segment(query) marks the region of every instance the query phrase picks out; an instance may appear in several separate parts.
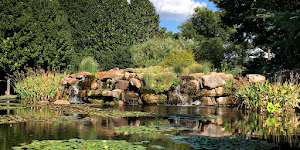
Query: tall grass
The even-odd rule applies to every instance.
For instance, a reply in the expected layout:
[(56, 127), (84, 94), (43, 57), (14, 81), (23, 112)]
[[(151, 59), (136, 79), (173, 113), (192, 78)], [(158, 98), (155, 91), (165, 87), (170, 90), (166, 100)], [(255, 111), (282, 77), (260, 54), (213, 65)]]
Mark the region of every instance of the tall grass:
[(209, 62), (204, 62), (200, 63), (196, 63), (189, 66), (188, 65), (189, 73), (203, 73), (207, 74), (209, 72), (213, 70), (213, 64)]
[(261, 83), (255, 83), (247, 85), (241, 86), (239, 88), (235, 94), (236, 97), (243, 107), (251, 109), (258, 109), (264, 112), (277, 113), (292, 111), (297, 107), (299, 108), (300, 96), (299, 91), (300, 93), (300, 87), (298, 83), (294, 81), (279, 82), (279, 81), (273, 83), (269, 83), (268, 81)]
[(61, 98), (60, 97), (62, 93), (62, 88), (60, 84), (59, 86), (59, 82), (65, 75), (66, 77), (66, 72), (62, 73), (59, 72), (59, 70), (52, 69), (52, 70), (48, 69), (48, 71), (38, 68), (39, 69), (25, 68), (24, 71), (19, 72), (19, 71), (14, 72), (14, 82), (13, 86), (15, 91), (21, 98), (21, 102), (27, 104), (31, 104), (36, 103), (40, 101), (53, 101), (59, 98)]

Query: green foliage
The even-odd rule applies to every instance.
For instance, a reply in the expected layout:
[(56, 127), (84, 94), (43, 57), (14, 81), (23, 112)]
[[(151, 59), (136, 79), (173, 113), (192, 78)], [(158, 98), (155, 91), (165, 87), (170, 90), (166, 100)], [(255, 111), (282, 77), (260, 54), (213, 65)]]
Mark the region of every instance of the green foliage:
[(300, 5), (299, 1), (289, 0), (284, 1), (280, 0), (241, 1), (221, 0), (212, 0), (216, 5), (220, 9), (224, 10), (225, 14), (222, 18), (222, 20), (226, 25), (233, 26), (239, 25), (239, 28), (236, 28), (237, 31), (234, 38), (240, 40), (238, 41), (243, 41), (251, 39), (253, 44), (260, 47), (266, 51), (270, 48), (272, 53), (276, 53), (274, 61), (273, 59), (271, 64), (280, 65), (286, 68), (294, 68), (300, 66), (299, 59), (300, 59), (299, 52), (299, 48), (300, 38), (299, 34), (300, 30), (299, 21), (300, 17)]
[(65, 75), (66, 77), (66, 73), (61, 74), (58, 70), (50, 70), (46, 71), (42, 69), (37, 69), (25, 68), (25, 74), (22, 70), (22, 72), (14, 72), (14, 90), (21, 98), (21, 102), (27, 104), (31, 104), (36, 103), (40, 101), (52, 101), (56, 100), (61, 97), (62, 92), (62, 88), (60, 84), (59, 86), (59, 82)]
[(99, 65), (96, 60), (93, 57), (89, 56), (91, 57), (87, 57), (83, 59), (82, 60), (79, 65), (79, 71), (86, 71), (92, 73), (92, 74), (96, 74), (99, 70)]
[(189, 73), (203, 73), (207, 74), (209, 72), (213, 70), (213, 65), (209, 62), (203, 62), (199, 64), (198, 63), (190, 65), (189, 67), (188, 65)]
[(163, 67), (171, 67), (178, 63), (180, 63), (184, 66), (186, 67), (187, 66), (195, 63), (194, 56), (192, 53), (186, 50), (180, 50), (182, 51), (176, 50), (172, 52), (164, 59), (164, 61), (159, 64)]
[(267, 82), (261, 83), (254, 83), (249, 85), (245, 84), (244, 85), (239, 87), (237, 93), (236, 91), (235, 95), (237, 99), (241, 104), (243, 106), (246, 108), (253, 109), (259, 109), (264, 112), (265, 111), (269, 112), (270, 113), (277, 113), (288, 112), (293, 110), (297, 107), (299, 108), (300, 97), (299, 90), (299, 86), (297, 83), (289, 82), (280, 83), (280, 82), (271, 83)]
[(118, 149), (123, 150), (132, 149), (141, 150), (145, 150), (146, 148), (140, 145), (135, 145), (124, 140), (92, 140), (74, 139), (71, 139), (67, 140), (46, 140), (40, 141), (34, 140), (31, 144), (27, 145), (13, 147), (13, 149), (112, 149)]
[(265, 141), (248, 140), (225, 136), (226, 137), (219, 137), (199, 136), (183, 136), (167, 135), (168, 138), (176, 143), (181, 144), (187, 144), (191, 146), (192, 148), (197, 149), (240, 149), (240, 148), (252, 150), (250, 149), (270, 149), (274, 147), (275, 147), (275, 145), (270, 143), (268, 143)]
[(219, 71), (222, 72), (231, 74), (236, 76), (241, 75), (241, 74), (245, 69), (245, 67), (239, 65), (235, 65), (224, 63), (222, 63), (220, 68)]
[(206, 8), (201, 8), (197, 7), (199, 8), (195, 8), (195, 13), (190, 17), (188, 21), (179, 26), (181, 30), (183, 37), (196, 40), (199, 44), (199, 48), (193, 50), (195, 56), (195, 60), (198, 62), (204, 61), (203, 60), (212, 62), (215, 67), (219, 67), (221, 62), (225, 59), (225, 56), (229, 56), (234, 54), (241, 54), (243, 50), (242, 47), (230, 42), (230, 37), (236, 30), (225, 25), (221, 22), (221, 18), (225, 12), (219, 11), (214, 12)]
[(184, 65), (184, 64), (179, 62), (179, 63), (174, 64), (173, 68), (174, 74), (175, 72), (178, 76), (179, 75), (183, 72), (185, 66)]
[(178, 50), (185, 50), (192, 51), (197, 47), (197, 43), (192, 40), (188, 40), (180, 39), (176, 40), (168, 38), (166, 39), (158, 38), (154, 38), (142, 43), (137, 43), (132, 46), (129, 50), (132, 56), (132, 61), (135, 67), (144, 67), (153, 66), (157, 65), (165, 59), (165, 57), (169, 55), (171, 51)]
[(150, 67), (149, 69), (141, 71), (144, 73), (143, 78), (144, 78), (145, 86), (151, 90), (153, 90), (156, 94), (161, 93), (165, 91), (168, 91), (169, 89), (172, 85), (177, 83), (178, 81), (176, 74), (175, 74), (171, 72), (162, 72), (160, 68), (158, 67)]
[(153, 126), (148, 127), (144, 126), (124, 126), (120, 127), (116, 127), (113, 129), (117, 130), (117, 132), (121, 133), (125, 132), (129, 132), (131, 134), (159, 134), (163, 132), (163, 130), (160, 130)]

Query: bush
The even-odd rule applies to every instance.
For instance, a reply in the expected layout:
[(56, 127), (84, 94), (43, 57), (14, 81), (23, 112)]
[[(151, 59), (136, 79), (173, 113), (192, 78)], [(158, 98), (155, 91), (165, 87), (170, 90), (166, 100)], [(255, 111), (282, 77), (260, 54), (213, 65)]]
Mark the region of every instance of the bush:
[(209, 72), (213, 70), (213, 65), (209, 62), (203, 62), (199, 64), (198, 63), (194, 64), (193, 64), (189, 66), (188, 67), (190, 73), (203, 73), (207, 74)]
[(173, 67), (174, 74), (175, 72), (178, 76), (179, 75), (183, 72), (184, 68), (184, 64), (183, 64), (179, 62), (180, 63), (176, 63)]
[(245, 67), (238, 65), (226, 64), (228, 63), (223, 63), (222, 65), (221, 63), (221, 68), (219, 70), (220, 72), (229, 73), (236, 76), (241, 75), (242, 73), (245, 69)]
[(53, 101), (59, 99), (62, 93), (62, 88), (60, 84), (59, 86), (59, 82), (65, 75), (66, 77), (66, 73), (61, 74), (58, 70), (56, 70), (46, 71), (42, 69), (35, 69), (27, 68), (26, 67), (25, 72), (14, 72), (14, 89), (17, 94), (21, 97), (22, 103), (28, 104), (36, 103), (40, 101)]
[(244, 84), (244, 86), (240, 86), (238, 90), (235, 94), (235, 95), (237, 99), (241, 104), (243, 106), (246, 108), (253, 109), (259, 109), (264, 112), (266, 111), (272, 113), (278, 113), (287, 112), (292, 110), (297, 107), (299, 108), (300, 97), (299, 92), (300, 92), (298, 83), (288, 82), (281, 83), (279, 82), (271, 83), (267, 82), (261, 83), (255, 83), (248, 85)]
[(129, 50), (131, 54), (134, 67), (144, 67), (153, 66), (157, 65), (165, 59), (165, 57), (169, 55), (171, 51), (178, 50), (186, 50), (190, 52), (191, 52), (197, 47), (197, 43), (192, 40), (186, 40), (180, 39), (176, 40), (172, 39), (168, 39), (154, 38), (155, 39), (151, 39), (144, 43), (138, 43), (133, 45)]
[(188, 50), (184, 50), (178, 51), (180, 50), (176, 50), (172, 52), (164, 59), (164, 61), (159, 64), (163, 67), (171, 67), (178, 63), (180, 63), (185, 67), (192, 64), (196, 63), (194, 59), (194, 58), (193, 54), (187, 51)]
[(95, 59), (93, 59), (95, 58), (90, 56), (88, 57), (87, 57), (83, 59), (82, 60), (79, 65), (79, 71), (85, 71), (89, 72), (93, 74), (96, 74), (99, 70), (99, 65)]

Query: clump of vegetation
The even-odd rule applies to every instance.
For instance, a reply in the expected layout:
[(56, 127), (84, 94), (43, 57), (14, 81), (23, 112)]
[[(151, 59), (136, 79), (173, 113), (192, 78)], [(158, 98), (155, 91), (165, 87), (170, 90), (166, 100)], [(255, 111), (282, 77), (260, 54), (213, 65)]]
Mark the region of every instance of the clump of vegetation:
[(207, 74), (209, 72), (213, 70), (213, 65), (209, 62), (203, 62), (201, 63), (196, 63), (189, 66), (188, 67), (189, 73), (203, 73)]
[(96, 74), (99, 70), (99, 65), (95, 59), (93, 59), (95, 58), (90, 56), (88, 57), (87, 57), (83, 59), (82, 60), (79, 65), (79, 71), (85, 71), (89, 72), (93, 74)]
[(298, 107), (299, 109), (300, 96), (299, 91), (299, 85), (296, 83), (292, 82), (288, 82), (280, 83), (282, 82), (269, 83), (268, 81), (261, 83), (255, 83), (247, 85), (248, 84), (243, 84), (243, 86), (240, 86), (235, 95), (237, 99), (241, 104), (243, 107), (251, 109), (258, 109), (264, 112), (277, 113), (288, 112), (294, 110), (294, 108)]
[(21, 102), (27, 104), (31, 104), (36, 103), (40, 101), (53, 101), (60, 98), (62, 94), (62, 88), (59, 84), (59, 82), (63, 77), (67, 75), (66, 72), (62, 73), (61, 73), (57, 70), (52, 69), (52, 70), (45, 71), (45, 70), (38, 68), (40, 69), (25, 68), (25, 72), (23, 71), (19, 72), (19, 71), (14, 72), (14, 91), (19, 95), (17, 96), (21, 97)]
[(131, 134), (150, 134), (148, 133), (154, 134), (158, 134), (164, 132), (163, 130), (157, 129), (157, 127), (151, 126), (148, 127), (144, 126), (124, 126), (120, 127), (116, 127), (114, 128), (118, 133), (122, 133), (127, 132)]
[(242, 149), (240, 148), (247, 149), (270, 149), (276, 146), (275, 145), (264, 141), (249, 140), (236, 138), (230, 137), (218, 137), (198, 136), (181, 136), (169, 135), (166, 137), (171, 140), (178, 144), (187, 144), (194, 148), (195, 149)]
[(143, 150), (147, 149), (141, 145), (135, 145), (132, 143), (127, 142), (124, 140), (92, 140), (74, 139), (70, 139), (68, 140), (47, 140), (39, 141), (35, 140), (30, 144), (21, 146), (13, 147), (13, 149), (117, 149), (122, 150), (133, 149), (139, 150)]
[(161, 70), (157, 71), (154, 71), (150, 69), (151, 70), (145, 71), (145, 72), (144, 76), (145, 86), (151, 90), (153, 90), (156, 94), (161, 93), (165, 91), (169, 90), (172, 85), (177, 83), (178, 82), (176, 74), (171, 72), (161, 72)]
[(164, 60), (165, 57), (169, 55), (172, 51), (177, 50), (185, 50), (192, 51), (197, 47), (197, 43), (195, 42), (191, 39), (187, 40), (181, 39), (176, 40), (167, 38), (168, 39), (154, 38), (147, 41), (148, 42), (134, 44), (130, 49), (130, 52), (132, 56), (132, 61), (136, 68), (137, 67), (145, 67), (157, 65)]
[(179, 62), (180, 63), (176, 63), (173, 67), (174, 74), (175, 72), (178, 76), (179, 75), (183, 72), (184, 68), (184, 64), (183, 64)]
[(190, 52), (186, 50), (176, 50), (172, 52), (164, 59), (164, 61), (159, 64), (163, 67), (173, 67), (175, 64), (180, 63), (185, 67), (195, 63), (197, 62), (194, 59), (194, 55)]

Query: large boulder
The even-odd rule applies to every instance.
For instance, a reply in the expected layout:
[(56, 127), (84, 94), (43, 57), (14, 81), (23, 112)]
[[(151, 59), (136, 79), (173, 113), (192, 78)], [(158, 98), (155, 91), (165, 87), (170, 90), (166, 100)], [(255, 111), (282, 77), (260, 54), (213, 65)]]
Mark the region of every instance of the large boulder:
[(122, 94), (121, 98), (122, 100), (123, 101), (130, 104), (138, 104), (139, 102), (139, 98), (140, 100), (139, 94), (133, 91), (123, 91)]
[(213, 75), (206, 75), (202, 76), (200, 81), (202, 81), (202, 85), (205, 87), (207, 87), (211, 89), (213, 89), (217, 87), (222, 86), (226, 84), (225, 80), (220, 77), (221, 76)]
[(112, 91), (107, 90), (103, 90), (105, 91), (102, 91), (102, 96), (112, 96)]
[(97, 78), (100, 80), (105, 79), (112, 78), (116, 75), (116, 71), (112, 70), (104, 72), (98, 72), (97, 74)]
[(202, 104), (202, 105), (209, 106), (214, 106), (216, 103), (214, 98), (212, 97), (201, 97), (200, 100)]
[(169, 96), (168, 102), (169, 104), (184, 105), (189, 105), (191, 102), (190, 96), (188, 94), (178, 93), (177, 93), (173, 91), (169, 91), (168, 94), (168, 98)]
[(197, 79), (205, 75), (204, 73), (191, 73), (187, 75), (194, 77), (196, 79)]
[(76, 77), (77, 78), (84, 78), (82, 77), (89, 75), (93, 75), (89, 72), (79, 72)]
[(126, 90), (129, 86), (129, 81), (125, 80), (119, 80), (116, 84), (115, 89), (117, 89)]
[(61, 85), (65, 85), (70, 84), (68, 85), (73, 85), (80, 80), (77, 79), (68, 77), (67, 77), (64, 78), (59, 81), (60, 86)]
[(214, 89), (209, 90), (207, 89), (203, 89), (200, 91), (200, 95), (203, 96), (220, 96), (224, 95), (224, 88), (223, 87), (219, 87)]
[(141, 88), (141, 81), (135, 78), (131, 78), (129, 81), (131, 85), (137, 87), (137, 88)]
[(248, 80), (250, 83), (261, 82), (265, 82), (266, 81), (266, 77), (262, 75), (258, 74), (247, 74), (246, 76)]
[(167, 96), (164, 94), (157, 95), (155, 94), (144, 94), (141, 96), (143, 101), (149, 104), (163, 104), (167, 103)]
[(118, 89), (114, 89), (116, 90), (112, 90), (112, 97), (119, 99), (121, 99), (121, 95), (123, 91), (124, 90)]
[(224, 80), (227, 80), (232, 79), (235, 77), (231, 74), (227, 74), (223, 72), (209, 72), (208, 75), (216, 75), (220, 77)]
[(91, 89), (94, 90), (98, 89), (98, 83), (94, 81), (91, 85)]
[(187, 82), (186, 83), (182, 82), (182, 83), (185, 83), (180, 85), (180, 92), (187, 94), (194, 94), (198, 92), (199, 88), (199, 82), (196, 80), (191, 80)]

